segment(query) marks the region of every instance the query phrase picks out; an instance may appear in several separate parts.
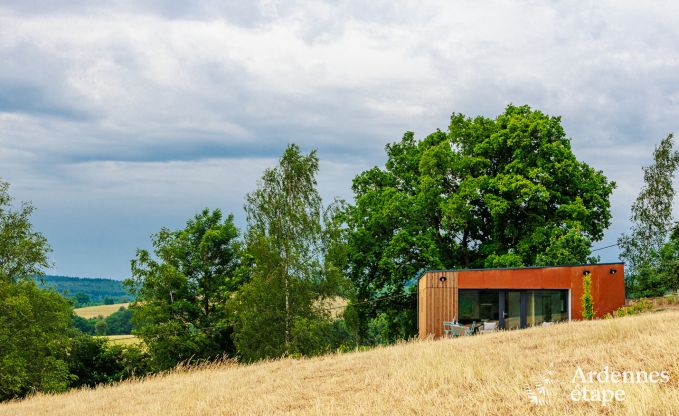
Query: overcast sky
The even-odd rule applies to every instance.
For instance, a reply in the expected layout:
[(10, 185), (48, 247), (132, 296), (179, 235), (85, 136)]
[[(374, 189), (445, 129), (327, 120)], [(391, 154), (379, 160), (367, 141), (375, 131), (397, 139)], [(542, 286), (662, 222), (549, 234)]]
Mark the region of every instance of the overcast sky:
[[(619, 185), (612, 196), (613, 224), (599, 247), (612, 243), (628, 227), (629, 208), (641, 184), (641, 166), (649, 163), (653, 145), (679, 125), (679, 12), (677, 2), (602, 1), (562, 2), (456, 1), (426, 2), (370, 1), (296, 2), (258, 1), (121, 1), (93, 2), (88, 0), (0, 1), (0, 176), (12, 184), (11, 193), (18, 201), (30, 199), (38, 209), (33, 219), (35, 228), (45, 234), (53, 247), (54, 274), (125, 278), (137, 247), (150, 247), (149, 236), (163, 226), (177, 228), (204, 206), (234, 213), (238, 225), (244, 225), (243, 199), (266, 167), (273, 165), (288, 142), (296, 142), (306, 151), (317, 147), (321, 161), (320, 187), (323, 196), (351, 198), (350, 183), (355, 174), (385, 161), (384, 145), (412, 129), (419, 139), (438, 128), (446, 129), (451, 112), (495, 117), (508, 103), (526, 104), (562, 119), (577, 157), (602, 170)], [(616, 248), (599, 251), (604, 261), (617, 261)]]

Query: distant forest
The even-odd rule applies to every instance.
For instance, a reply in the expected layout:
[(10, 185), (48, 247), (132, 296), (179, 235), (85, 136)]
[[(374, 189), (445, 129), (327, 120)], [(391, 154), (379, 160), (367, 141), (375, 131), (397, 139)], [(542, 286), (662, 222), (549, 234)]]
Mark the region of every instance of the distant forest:
[(97, 278), (85, 278), (47, 275), (42, 279), (36, 277), (37, 284), (41, 287), (46, 288), (52, 288), (65, 297), (75, 299), (82, 296), (82, 294), (87, 295), (89, 302), (76, 302), (82, 304), (80, 306), (87, 306), (82, 303), (91, 304), (108, 304), (129, 302), (131, 298), (128, 294), (123, 286), (121, 281), (111, 279)]

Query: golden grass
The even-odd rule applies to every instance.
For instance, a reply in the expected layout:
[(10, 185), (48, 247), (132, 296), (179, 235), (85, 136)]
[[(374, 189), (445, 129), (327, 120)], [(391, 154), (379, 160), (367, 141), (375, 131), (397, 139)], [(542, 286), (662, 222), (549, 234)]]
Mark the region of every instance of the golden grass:
[[(368, 351), (334, 355), (302, 360), (286, 359), (249, 365), (222, 364), (194, 370), (180, 370), (170, 374), (98, 388), (81, 390), (58, 395), (38, 395), (23, 401), (0, 404), (0, 415), (252, 415), (418, 415), (679, 415), (679, 311), (665, 311), (615, 319), (559, 324), (550, 327), (435, 341), (415, 341)], [(594, 388), (624, 388), (626, 399), (603, 407), (599, 403), (571, 402), (572, 379), (578, 365), (585, 371), (597, 371), (606, 367), (621, 371), (670, 371), (671, 380), (664, 384), (594, 384)], [(537, 378), (552, 365), (554, 383), (547, 385), (552, 394), (547, 405), (531, 404), (525, 389), (527, 385), (535, 387)]]
[(348, 299), (338, 296), (330, 298), (324, 300), (316, 303), (318, 307), (324, 309), (329, 312), (330, 316), (336, 319), (341, 318), (348, 303)]
[(128, 308), (130, 303), (119, 303), (117, 304), (92, 306), (74, 309), (74, 312), (79, 316), (83, 318), (88, 319), (100, 316), (104, 318), (107, 317), (116, 312), (122, 307)]
[(134, 335), (106, 335), (101, 337), (106, 339), (113, 344), (122, 345), (134, 345), (142, 343), (141, 339)]

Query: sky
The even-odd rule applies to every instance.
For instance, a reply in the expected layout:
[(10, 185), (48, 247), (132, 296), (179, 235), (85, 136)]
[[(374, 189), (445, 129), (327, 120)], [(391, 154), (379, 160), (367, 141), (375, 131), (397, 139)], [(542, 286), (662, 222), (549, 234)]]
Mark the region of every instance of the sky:
[[(317, 148), (321, 163), (319, 189), (326, 200), (336, 196), (351, 200), (351, 179), (362, 171), (385, 162), (384, 144), (399, 140), (407, 130), (422, 138), (439, 128), (445, 130), (452, 112), (497, 117), (509, 103), (529, 105), (551, 115), (560, 116), (577, 158), (601, 170), (618, 185), (611, 198), (613, 219), (605, 238), (593, 247), (610, 245), (629, 228), (629, 209), (642, 184), (641, 167), (650, 163), (654, 145), (679, 126), (679, 3), (670, 1), (483, 1), (284, 1), (178, 1), (0, 0), (0, 178), (10, 182), (14, 200), (34, 203), (33, 227), (45, 235), (53, 248), (51, 274), (122, 279), (130, 276), (129, 263), (138, 248), (150, 248), (150, 236), (162, 227), (178, 228), (205, 206), (234, 214), (237, 225), (244, 227), (243, 196), (254, 189), (264, 169), (273, 165), (288, 143), (297, 143), (306, 151)], [(616, 248), (598, 251), (603, 261), (618, 261)]]

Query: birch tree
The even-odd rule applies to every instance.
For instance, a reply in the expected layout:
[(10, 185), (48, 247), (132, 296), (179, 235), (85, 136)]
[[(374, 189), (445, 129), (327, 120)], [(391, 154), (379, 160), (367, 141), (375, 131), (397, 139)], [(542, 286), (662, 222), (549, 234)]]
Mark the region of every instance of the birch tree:
[(256, 190), (246, 196), (245, 210), (247, 214), (248, 228), (246, 236), (247, 253), (250, 257), (251, 282), (244, 286), (235, 302), (234, 315), (236, 330), (236, 343), (242, 359), (249, 360), (299, 353), (307, 354), (315, 351), (310, 346), (323, 337), (324, 327), (331, 323), (317, 302), (331, 292), (331, 276), (326, 262), (324, 236), (328, 234), (324, 225), (322, 200), (317, 190), (316, 174), (319, 168), (319, 160), (315, 151), (305, 155), (293, 144), (288, 146), (276, 166), (265, 171)]
[(653, 155), (653, 165), (643, 167), (644, 184), (631, 209), (632, 213), (631, 218), (632, 226), (629, 234), (624, 234), (619, 238), (620, 256), (626, 263), (626, 275), (628, 288), (633, 292), (647, 292), (649, 282), (655, 281), (660, 262), (660, 250), (667, 241), (674, 222), (672, 214), (673, 201), (676, 193), (673, 185), (673, 181), (679, 162), (679, 154), (674, 148), (673, 135), (669, 134), (655, 148)]

